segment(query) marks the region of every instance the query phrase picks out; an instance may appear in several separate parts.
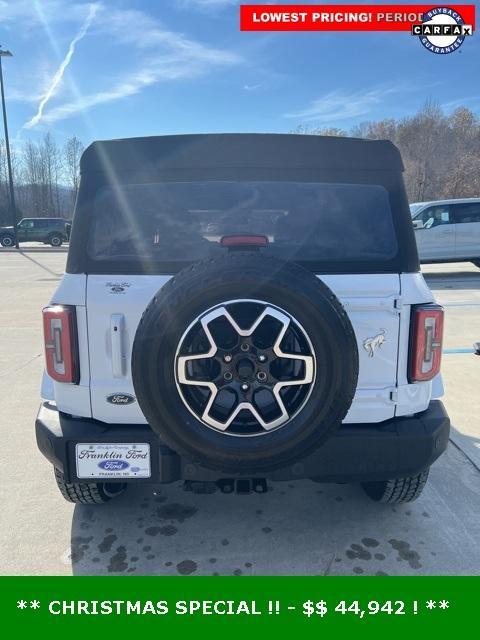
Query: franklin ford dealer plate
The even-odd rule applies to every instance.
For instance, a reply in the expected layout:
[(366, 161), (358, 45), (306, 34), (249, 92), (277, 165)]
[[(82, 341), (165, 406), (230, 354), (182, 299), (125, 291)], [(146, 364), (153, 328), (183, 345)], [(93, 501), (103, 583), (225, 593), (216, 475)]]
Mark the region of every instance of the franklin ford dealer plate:
[(150, 469), (150, 446), (146, 443), (78, 443), (75, 450), (77, 477), (82, 478), (149, 478), (151, 474)]

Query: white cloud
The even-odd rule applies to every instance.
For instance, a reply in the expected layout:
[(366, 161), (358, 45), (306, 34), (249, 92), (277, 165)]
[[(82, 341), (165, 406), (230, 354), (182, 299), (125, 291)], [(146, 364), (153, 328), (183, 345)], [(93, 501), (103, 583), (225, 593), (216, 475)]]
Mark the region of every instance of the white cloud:
[(8, 102), (19, 102), (33, 104), (35, 108), (46, 93), (51, 83), (57, 64), (54, 63), (50, 56), (40, 55), (33, 56), (34, 60), (25, 58), (17, 45), (13, 49), (14, 58), (8, 62), (4, 71), (8, 75), (6, 87), (6, 97)]
[(76, 99), (49, 110), (43, 117), (44, 123), (52, 123), (85, 111), (95, 106), (123, 99), (141, 92), (145, 88), (163, 80), (172, 80), (191, 77), (196, 74), (193, 68), (175, 66), (175, 60), (166, 56), (163, 60), (157, 59), (156, 64), (149, 69), (143, 69), (129, 75), (106, 90), (80, 96)]
[(457, 108), (466, 106), (468, 108), (473, 109), (477, 108), (480, 104), (480, 96), (476, 95), (457, 99), (451, 101), (445, 102), (440, 105), (442, 109), (448, 113), (452, 112)]
[(2, 27), (6, 25), (21, 26), (22, 30), (33, 28), (40, 25), (46, 20), (49, 24), (60, 23), (77, 22), (84, 19), (86, 6), (85, 3), (77, 2), (69, 2), (65, 0), (0, 0), (0, 20)]
[(352, 92), (341, 90), (329, 92), (315, 100), (306, 107), (298, 111), (284, 114), (285, 118), (293, 118), (301, 120), (305, 122), (311, 121), (315, 121), (322, 124), (355, 118), (368, 115), (377, 107), (383, 103), (388, 96), (404, 92), (405, 86), (379, 86), (366, 91)]
[[(112, 8), (111, 4), (99, 3), (92, 5), (76, 5), (64, 3), (65, 12), (70, 22), (73, 14), (78, 19), (78, 6), (83, 7), (82, 26), (71, 42), (61, 64), (51, 78), (41, 100), (36, 114), (23, 127), (31, 128), (41, 123), (52, 123), (86, 111), (97, 105), (120, 100), (136, 94), (158, 82), (192, 78), (210, 72), (216, 68), (241, 63), (241, 57), (234, 52), (209, 46), (178, 32), (170, 31), (158, 20), (139, 10)], [(90, 52), (98, 40), (103, 46), (112, 46), (112, 55), (120, 55), (117, 75), (108, 74), (100, 90), (92, 90), (101, 74), (102, 60), (97, 61), (98, 73), (91, 77), (91, 88), (86, 91), (70, 78), (70, 91), (62, 91), (62, 100), (59, 104), (59, 90), (67, 78), (68, 68), (75, 51), (75, 46), (90, 28), (91, 45)], [(60, 0), (44, 0), (37, 28), (51, 25), (48, 20), (52, 15), (52, 5), (61, 13)], [(93, 5), (97, 14), (93, 23), (93, 14), (85, 21), (85, 8)], [(18, 11), (15, 16), (10, 15), (10, 19), (20, 21), (32, 18)], [(58, 20), (58, 14), (50, 19)]]
[(90, 5), (88, 14), (82, 26), (70, 43), (67, 53), (61, 63), (54, 75), (50, 84), (45, 94), (39, 102), (37, 113), (23, 126), (26, 128), (31, 128), (38, 124), (42, 118), (44, 110), (48, 102), (55, 94), (62, 81), (64, 74), (70, 63), (75, 52), (76, 45), (83, 39), (93, 21), (98, 9), (97, 5)]

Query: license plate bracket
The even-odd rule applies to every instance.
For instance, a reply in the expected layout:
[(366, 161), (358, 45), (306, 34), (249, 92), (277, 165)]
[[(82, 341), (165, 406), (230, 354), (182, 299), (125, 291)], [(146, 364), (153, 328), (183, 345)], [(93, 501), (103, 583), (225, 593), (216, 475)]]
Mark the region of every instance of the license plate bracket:
[(79, 479), (96, 479), (101, 480), (139, 478), (151, 478), (150, 444), (146, 443), (76, 443), (75, 449), (76, 474)]

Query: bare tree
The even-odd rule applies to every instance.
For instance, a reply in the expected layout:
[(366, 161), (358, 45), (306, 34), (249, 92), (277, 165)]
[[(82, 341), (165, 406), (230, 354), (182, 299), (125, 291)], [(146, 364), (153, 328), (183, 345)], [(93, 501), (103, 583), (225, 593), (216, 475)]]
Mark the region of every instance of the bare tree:
[(25, 214), (31, 216), (43, 216), (42, 205), (43, 205), (42, 198), (40, 160), (39, 150), (37, 144), (28, 139), (23, 146), (22, 180), (25, 191)]
[(0, 140), (0, 224), (9, 224), (10, 201), (8, 187), (8, 171), (6, 157), (5, 144), (5, 140)]
[(480, 122), (470, 110), (462, 107), (456, 110), (449, 119), (449, 128), (448, 155), (445, 156), (446, 169), (445, 174), (444, 191), (452, 197), (460, 197), (465, 193), (472, 195), (480, 193)]
[(80, 177), (80, 159), (84, 149), (82, 142), (75, 136), (73, 136), (67, 140), (64, 149), (64, 154), (65, 172), (68, 183), (71, 190), (71, 194), (72, 210), (75, 203), (78, 192)]
[(343, 137), (348, 135), (347, 131), (334, 127), (328, 127), (324, 128), (318, 127), (311, 127), (307, 125), (300, 124), (296, 128), (290, 132), (292, 133), (308, 135), (319, 135), (326, 136)]
[(39, 152), (42, 190), (45, 215), (52, 217), (60, 217), (59, 194), (59, 184), (60, 162), (58, 146), (50, 133), (46, 133), (39, 147)]
[[(444, 114), (439, 106), (431, 101), (427, 101), (423, 108), (414, 115), (399, 121), (391, 119), (361, 123), (350, 130), (349, 135), (362, 138), (391, 140), (400, 149), (405, 167), (405, 182), (410, 202), (434, 199), (468, 197), (480, 196), (480, 119), (470, 110), (462, 106), (448, 116)], [(325, 135), (348, 135), (345, 131), (335, 128), (318, 128), (301, 125), (292, 132)]]
[(37, 217), (45, 216), (50, 217), (61, 217), (65, 214), (62, 196), (62, 173), (61, 152), (52, 135), (47, 133), (41, 141), (37, 143), (30, 140), (26, 141), (23, 147), (19, 191), (22, 203), (22, 210), (25, 215)]

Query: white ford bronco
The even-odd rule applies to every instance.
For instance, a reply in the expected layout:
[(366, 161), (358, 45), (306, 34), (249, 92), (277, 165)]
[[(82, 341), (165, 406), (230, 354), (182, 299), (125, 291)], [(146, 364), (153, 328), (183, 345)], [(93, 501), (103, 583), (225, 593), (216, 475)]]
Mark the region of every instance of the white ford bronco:
[(390, 503), (414, 500), (422, 492), (431, 465), (447, 447), (450, 423), (439, 397), (444, 393), (439, 372), (442, 348), (443, 313), (422, 278), (402, 175), (403, 167), (398, 150), (390, 142), (302, 135), (246, 134), (168, 136), (95, 142), (82, 154), (81, 183), (74, 216), (66, 273), (43, 314), (46, 360), (36, 432), (39, 449), (54, 467), (57, 484), (67, 501), (100, 504), (122, 493), (129, 483), (168, 483), (183, 480), (187, 489), (199, 492), (267, 491), (267, 482), (307, 478), (322, 482), (360, 482), (371, 499)]

